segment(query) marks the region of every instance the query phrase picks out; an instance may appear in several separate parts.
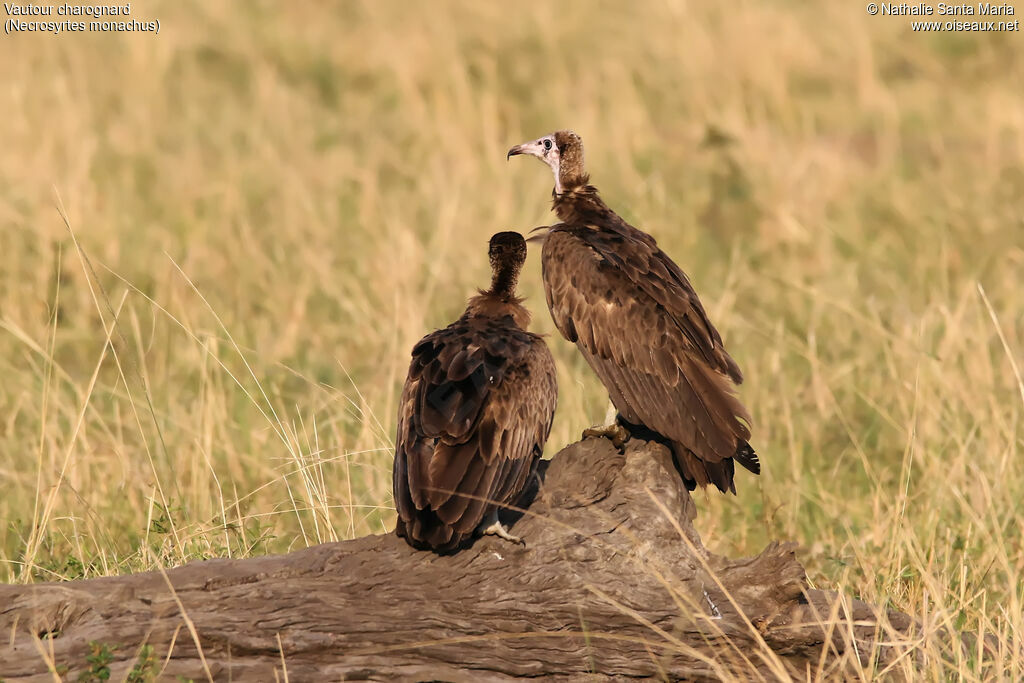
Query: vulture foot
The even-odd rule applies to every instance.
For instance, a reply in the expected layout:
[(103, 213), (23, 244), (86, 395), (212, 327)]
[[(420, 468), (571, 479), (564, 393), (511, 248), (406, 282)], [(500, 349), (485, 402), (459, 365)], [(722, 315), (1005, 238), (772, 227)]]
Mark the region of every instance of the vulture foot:
[(510, 534), (497, 518), (496, 510), (489, 518), (482, 523), (478, 529), (479, 535), (492, 535), (497, 536), (505, 540), (516, 544), (526, 546), (525, 542), (519, 537)]
[(616, 421), (611, 424), (591, 427), (584, 430), (582, 436), (583, 438), (596, 437), (603, 437), (609, 439), (617, 449), (622, 450), (624, 444), (630, 437), (629, 431)]

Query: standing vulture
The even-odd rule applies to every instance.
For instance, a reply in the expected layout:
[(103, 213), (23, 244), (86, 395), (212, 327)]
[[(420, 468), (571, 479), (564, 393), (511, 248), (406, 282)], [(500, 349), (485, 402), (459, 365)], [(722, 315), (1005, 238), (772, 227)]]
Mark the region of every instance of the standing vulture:
[[(571, 131), (560, 131), (510, 149), (507, 156), (525, 154), (536, 156), (550, 166), (554, 174), (553, 209), (562, 222), (546, 229), (542, 258), (546, 299), (556, 326), (566, 339), (575, 343), (607, 389), (623, 423), (655, 432), (669, 443), (677, 465), (689, 489), (712, 483), (722, 491), (734, 491), (734, 459), (756, 475), (761, 471), (758, 457), (748, 443), (750, 416), (733, 392), (742, 379), (740, 370), (725, 348), (686, 275), (658, 246), (654, 238), (628, 224), (604, 203), (585, 170), (582, 140)], [(588, 432), (622, 438), (627, 434), (619, 424)]]
[(396, 533), (415, 547), (447, 552), (458, 548), (478, 530), (518, 542), (497, 520), (498, 508), (515, 503), (535, 469), (550, 431), (558, 393), (554, 361), (542, 337), (525, 331), (531, 317), (514, 290), (526, 253), (525, 239), (517, 232), (501, 232), (490, 238), (489, 253), (493, 274), (491, 288), (471, 298), (463, 315), (448, 327), (431, 333), (415, 345), (400, 404), (393, 474), (394, 497), (398, 513)]

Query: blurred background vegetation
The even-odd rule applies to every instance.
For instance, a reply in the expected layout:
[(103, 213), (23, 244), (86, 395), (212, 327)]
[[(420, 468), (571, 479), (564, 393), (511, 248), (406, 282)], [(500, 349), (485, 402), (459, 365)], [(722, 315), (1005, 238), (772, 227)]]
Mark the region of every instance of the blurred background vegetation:
[[(210, 557), (255, 555), (393, 528), (390, 478), (396, 403), (413, 342), (461, 313), (468, 295), (487, 282), (486, 240), (493, 232), (549, 224), (550, 174), (536, 163), (504, 163), (508, 146), (568, 126), (585, 138), (591, 177), (613, 209), (651, 233), (688, 273), (747, 378), (740, 394), (753, 413), (763, 476), (738, 475), (739, 497), (698, 494), (698, 527), (711, 550), (755, 555), (770, 538), (795, 539), (812, 580), (944, 624), (1021, 638), (1024, 426), (1024, 46), (1018, 33), (917, 34), (905, 18), (868, 16), (861, 5), (842, 2), (618, 3), (162, 2), (133, 5), (134, 19), (161, 19), (161, 34), (14, 35), (0, 41), (0, 109), (3, 113), (0, 196), (0, 581), (27, 582), (118, 574)], [(560, 401), (548, 457), (604, 417), (608, 394), (548, 319), (535, 253), (520, 286), (559, 363)], [(1002, 659), (1002, 675), (1022, 675), (1019, 654)]]

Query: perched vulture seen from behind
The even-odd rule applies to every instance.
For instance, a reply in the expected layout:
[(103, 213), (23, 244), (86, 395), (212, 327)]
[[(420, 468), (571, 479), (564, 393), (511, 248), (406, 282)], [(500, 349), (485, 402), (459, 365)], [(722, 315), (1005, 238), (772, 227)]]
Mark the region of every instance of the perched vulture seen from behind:
[(517, 232), (501, 232), (490, 238), (489, 253), (493, 272), (491, 288), (470, 299), (464, 315), (446, 328), (431, 333), (415, 345), (400, 404), (393, 474), (394, 497), (398, 513), (396, 533), (417, 548), (452, 551), (471, 540), (474, 532), (495, 534), (518, 543), (496, 519), (499, 507), (515, 504), (535, 469), (550, 431), (558, 394), (553, 357), (541, 337), (526, 331), (530, 317), (514, 290), (527, 253), (525, 239)]
[(554, 172), (553, 209), (562, 223), (544, 229), (542, 259), (546, 299), (556, 326), (565, 338), (575, 343), (607, 389), (623, 423), (587, 432), (623, 439), (631, 426), (655, 432), (667, 441), (688, 488), (713, 484), (720, 490), (735, 492), (734, 460), (757, 475), (760, 471), (759, 459), (749, 444), (749, 415), (735, 395), (735, 386), (743, 381), (740, 370), (726, 350), (685, 273), (659, 248), (653, 237), (629, 225), (604, 203), (585, 170), (582, 140), (571, 131), (561, 131), (511, 148), (507, 156), (526, 154), (542, 159)]

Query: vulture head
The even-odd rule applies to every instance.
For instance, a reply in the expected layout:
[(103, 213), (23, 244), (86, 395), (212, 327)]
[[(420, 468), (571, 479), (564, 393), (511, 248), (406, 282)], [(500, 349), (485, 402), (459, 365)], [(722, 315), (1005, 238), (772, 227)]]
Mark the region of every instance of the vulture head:
[(521, 269), (526, 259), (527, 247), (524, 237), (518, 232), (507, 231), (497, 233), (491, 237), (489, 244), (489, 259), (492, 270), (492, 286), (490, 292), (506, 300), (515, 299), (515, 289)]
[(489, 245), (489, 259), (493, 271), (498, 271), (504, 268), (509, 268), (518, 271), (525, 261), (527, 253), (527, 246), (524, 238), (520, 233), (512, 231), (498, 232), (490, 238)]
[(532, 155), (546, 163), (554, 174), (556, 195), (587, 184), (589, 178), (585, 172), (583, 143), (581, 138), (570, 130), (561, 130), (536, 140), (514, 146), (508, 151), (507, 158), (517, 155)]

